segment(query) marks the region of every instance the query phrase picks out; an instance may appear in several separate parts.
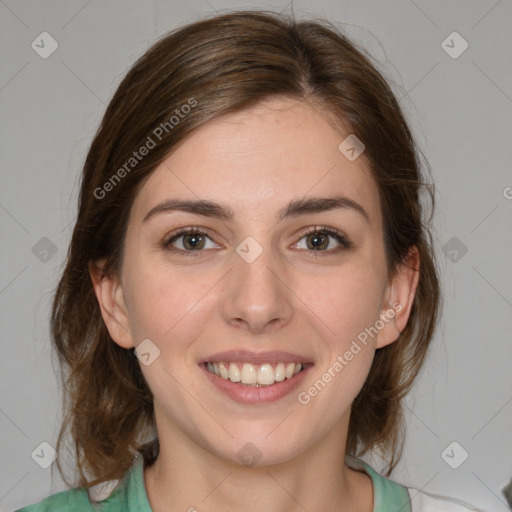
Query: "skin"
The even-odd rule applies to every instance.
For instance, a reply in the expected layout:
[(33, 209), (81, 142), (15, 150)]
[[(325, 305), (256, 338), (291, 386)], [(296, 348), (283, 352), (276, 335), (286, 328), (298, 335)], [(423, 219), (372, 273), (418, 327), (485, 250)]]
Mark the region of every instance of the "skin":
[[(145, 483), (152, 510), (241, 510), (369, 512), (373, 511), (373, 490), (370, 477), (343, 464), (350, 409), (368, 374), (375, 350), (395, 341), (407, 322), (418, 280), (418, 257), (415, 249), (391, 281), (388, 276), (383, 241), (383, 225), (377, 188), (364, 155), (351, 162), (337, 148), (346, 135), (333, 127), (324, 111), (308, 102), (275, 97), (251, 109), (214, 119), (197, 130), (154, 171), (136, 196), (130, 213), (121, 276), (102, 275), (103, 260), (90, 265), (91, 275), (104, 320), (114, 341), (128, 350), (149, 338), (161, 352), (150, 366), (140, 366), (153, 394), (161, 454), (151, 467), (145, 467)], [(298, 390), (273, 403), (251, 405), (236, 403), (208, 382), (198, 364), (214, 352), (241, 348), (255, 352), (282, 350), (306, 356), (315, 364)], [(353, 339), (397, 303), (403, 307), (306, 406), (297, 401), (297, 392), (307, 390), (350, 346)], [(175, 198), (208, 199), (228, 205), (236, 215), (229, 221), (176, 211), (158, 214), (143, 222), (148, 211), (162, 200)], [(362, 205), (369, 220), (349, 207), (276, 220), (276, 212), (296, 198), (344, 195)], [(174, 253), (161, 246), (177, 229), (190, 226), (199, 228), (208, 236), (198, 258)], [(341, 245), (329, 236), (321, 252), (312, 250), (311, 236), (302, 232), (319, 225), (338, 229), (354, 246), (335, 252)], [(251, 264), (235, 253), (238, 245), (250, 235), (264, 250)], [(254, 444), (263, 456), (253, 468), (243, 465), (236, 454), (248, 441)], [(184, 236), (174, 242), (175, 247), (186, 251), (191, 239)]]

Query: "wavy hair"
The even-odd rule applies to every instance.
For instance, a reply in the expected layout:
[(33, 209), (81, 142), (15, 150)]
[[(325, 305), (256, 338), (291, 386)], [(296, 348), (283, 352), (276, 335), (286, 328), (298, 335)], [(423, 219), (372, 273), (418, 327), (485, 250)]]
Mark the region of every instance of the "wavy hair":
[[(69, 438), (76, 463), (75, 483), (87, 487), (125, 475), (138, 451), (154, 458), (158, 452), (152, 396), (132, 350), (123, 349), (112, 340), (103, 320), (89, 273), (89, 263), (106, 257), (105, 274), (114, 275), (120, 270), (123, 259), (123, 244), (130, 208), (143, 182), (183, 139), (217, 116), (245, 109), (273, 96), (285, 96), (311, 102), (324, 110), (346, 132), (347, 128), (363, 142), (381, 200), (386, 258), (390, 277), (414, 245), (420, 254), (419, 283), (407, 325), (396, 342), (377, 350), (367, 379), (352, 405), (346, 452), (357, 456), (378, 448), (387, 462), (389, 475), (401, 456), (403, 445), (403, 397), (409, 391), (424, 361), (437, 322), (440, 298), (430, 227), (432, 215), (425, 219), (420, 192), (424, 191), (434, 207), (434, 190), (423, 178), (429, 164), (424, 165), (403, 113), (388, 83), (368, 56), (329, 22), (323, 19), (298, 21), (287, 15), (261, 11), (239, 11), (199, 20), (166, 34), (138, 59), (121, 82), (109, 104), (86, 157), (82, 173), (77, 216), (64, 267), (54, 295), (51, 316), (51, 337), (60, 367), (63, 386), (63, 419), (57, 442), (57, 466), (67, 484), (60, 451)], [(197, 103), (173, 126), (164, 131), (152, 150), (128, 169), (125, 165), (155, 132), (156, 127), (169, 126), (171, 117), (192, 101)]]

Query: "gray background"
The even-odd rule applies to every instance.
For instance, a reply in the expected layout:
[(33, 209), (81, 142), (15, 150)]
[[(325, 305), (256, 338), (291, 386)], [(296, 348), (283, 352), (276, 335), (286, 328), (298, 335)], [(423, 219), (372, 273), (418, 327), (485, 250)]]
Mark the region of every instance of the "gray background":
[[(430, 163), (438, 191), (435, 235), (440, 259), (445, 301), (444, 315), (430, 357), (406, 407), (408, 430), (403, 459), (392, 477), (399, 482), (433, 493), (458, 497), (492, 512), (508, 511), (501, 490), (512, 476), (512, 394), (511, 377), (512, 359), (511, 212), (512, 208), (511, 141), (512, 85), (511, 0), (459, 1), (455, 2), (398, 0), (390, 2), (371, 1), (293, 2), (296, 16), (318, 15), (334, 21), (378, 59), (382, 71), (397, 84), (395, 88), (421, 146)], [(64, 260), (75, 216), (78, 178), (88, 146), (114, 90), (132, 63), (163, 33), (216, 11), (246, 7), (283, 10), (287, 2), (253, 4), (217, 0), (165, 1), (5, 1), (0, 2), (0, 50), (2, 59), (0, 84), (1, 150), (0, 226), (1, 230), (0, 323), (2, 345), (0, 418), (1, 444), (0, 508), (7, 511), (64, 489), (56, 471), (41, 468), (30, 456), (44, 440), (54, 447), (60, 416), (60, 396), (52, 364), (48, 328), (50, 298)], [(45, 30), (58, 42), (58, 49), (44, 60), (30, 45)], [(470, 46), (457, 59), (447, 54), (461, 51), (463, 40), (446, 37), (456, 30)], [(379, 459), (368, 459), (379, 469)], [(465, 450), (469, 456), (461, 465)]]

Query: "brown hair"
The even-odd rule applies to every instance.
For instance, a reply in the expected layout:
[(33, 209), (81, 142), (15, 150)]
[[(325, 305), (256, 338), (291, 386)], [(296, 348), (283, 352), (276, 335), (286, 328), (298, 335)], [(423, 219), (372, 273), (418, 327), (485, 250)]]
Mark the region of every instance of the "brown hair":
[[(88, 268), (89, 262), (107, 258), (105, 273), (114, 275), (122, 266), (124, 237), (130, 208), (141, 185), (178, 144), (202, 125), (217, 116), (249, 107), (277, 94), (315, 103), (363, 142), (380, 194), (384, 222), (386, 254), (390, 276), (414, 245), (420, 253), (420, 279), (408, 324), (396, 342), (377, 350), (366, 382), (353, 403), (346, 451), (357, 456), (377, 447), (388, 460), (388, 476), (402, 454), (403, 440), (402, 399), (410, 388), (423, 363), (436, 323), (439, 305), (439, 287), (429, 228), (430, 219), (423, 219), (420, 192), (424, 187), (433, 206), (433, 188), (424, 186), (418, 150), (397, 101), (387, 83), (363, 50), (359, 49), (326, 20), (295, 21), (285, 15), (258, 11), (239, 11), (199, 21), (178, 29), (159, 40), (134, 64), (115, 92), (91, 145), (83, 170), (77, 217), (64, 270), (55, 292), (50, 329), (62, 372), (64, 417), (57, 444), (59, 454), (69, 429), (81, 485), (88, 487), (107, 480), (121, 478), (131, 465), (138, 450), (148, 454), (156, 445), (152, 396), (132, 350), (123, 349), (111, 339), (100, 312)], [(147, 144), (150, 136), (155, 145), (144, 158), (133, 161), (133, 152)], [(56, 464), (65, 479), (60, 455)]]

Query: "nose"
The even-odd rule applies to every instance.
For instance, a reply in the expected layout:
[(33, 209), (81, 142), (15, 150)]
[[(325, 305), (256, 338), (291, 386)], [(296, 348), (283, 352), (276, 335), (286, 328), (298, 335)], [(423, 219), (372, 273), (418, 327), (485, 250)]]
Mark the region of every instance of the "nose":
[(286, 282), (286, 273), (281, 261), (274, 255), (270, 249), (264, 249), (262, 253), (253, 261), (249, 263), (237, 255), (233, 258), (234, 266), (227, 276), (228, 282), (225, 289), (225, 299), (223, 303), (223, 312), (225, 320), (233, 326), (246, 329), (254, 333), (261, 333), (273, 329), (281, 328), (291, 320), (293, 313), (292, 301), (293, 295), (290, 284)]

